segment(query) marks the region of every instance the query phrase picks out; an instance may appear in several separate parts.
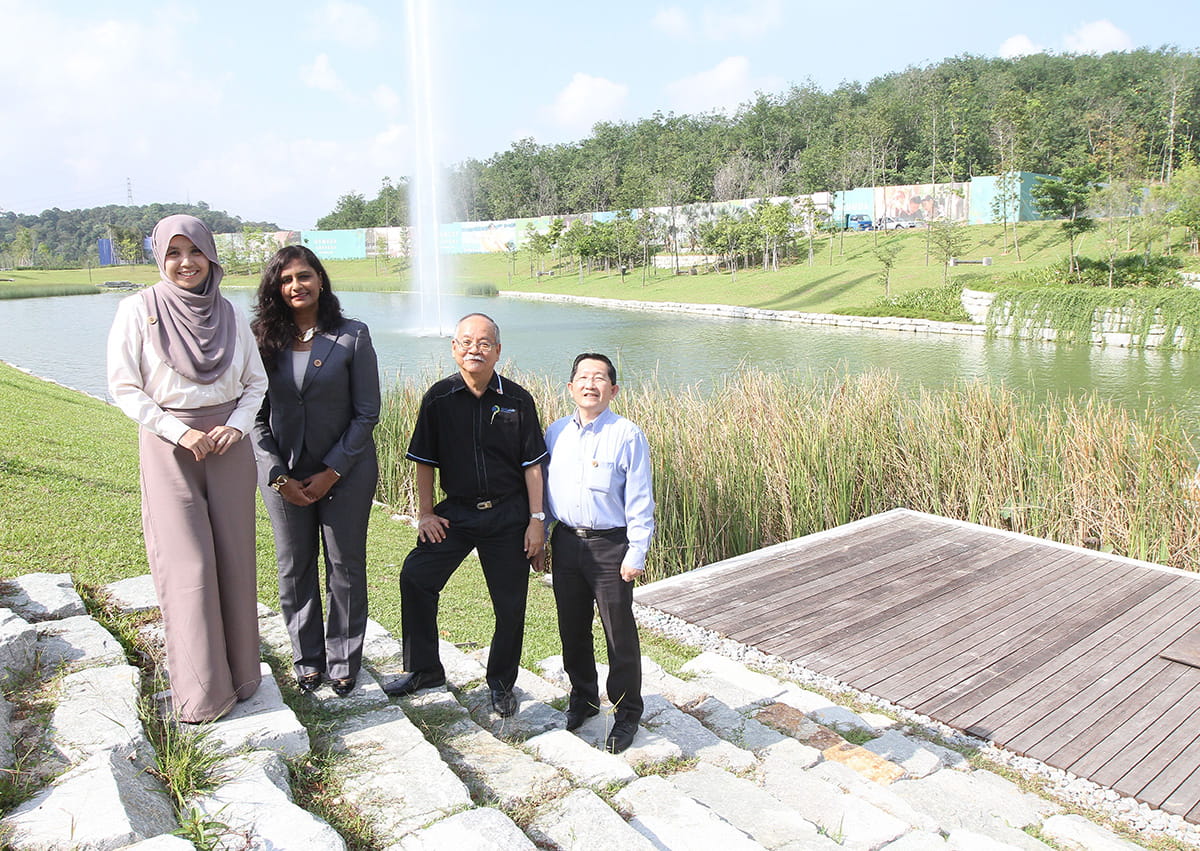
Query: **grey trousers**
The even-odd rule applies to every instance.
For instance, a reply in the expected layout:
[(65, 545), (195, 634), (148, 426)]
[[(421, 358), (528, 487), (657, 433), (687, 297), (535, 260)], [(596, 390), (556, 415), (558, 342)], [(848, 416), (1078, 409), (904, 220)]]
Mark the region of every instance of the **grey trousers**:
[[(374, 453), (366, 453), (348, 470), (323, 499), (309, 506), (296, 506), (274, 491), (260, 473), (259, 488), (270, 518), (275, 541), (281, 609), (292, 643), (294, 665), (297, 676), (320, 671), (335, 679), (358, 677), (368, 612), (366, 562), (366, 541), (371, 505), (378, 481), (378, 467)], [(301, 478), (323, 469), (325, 465), (302, 456), (295, 476)], [(324, 552), (326, 610), (323, 616), (318, 554)]]
[[(254, 514), (254, 460), (250, 440), (243, 439), (223, 455), (211, 455), (198, 463), (191, 452), (141, 428), (139, 436), (143, 525), (147, 554), (164, 622), (173, 709), (179, 719), (187, 722), (212, 721), (255, 692), (260, 682), (260, 655), (257, 610)], [(224, 423), (236, 403), (189, 411), (171, 411), (189, 426), (203, 431)]]

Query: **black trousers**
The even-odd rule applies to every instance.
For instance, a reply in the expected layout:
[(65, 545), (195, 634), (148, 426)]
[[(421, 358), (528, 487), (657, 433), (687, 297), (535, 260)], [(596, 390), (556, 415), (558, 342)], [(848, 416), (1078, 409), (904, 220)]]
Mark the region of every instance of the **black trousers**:
[(641, 654), (636, 622), (632, 613), (633, 583), (621, 580), (620, 565), (628, 545), (624, 533), (581, 539), (558, 523), (552, 533), (553, 581), (564, 667), (572, 686), (571, 701), (599, 707), (598, 677), (592, 636), (593, 602), (598, 610), (605, 633), (609, 662), (609, 674), (606, 685), (609, 700), (616, 706), (615, 719), (637, 723), (643, 712), (641, 689)]
[(434, 512), (450, 521), (444, 540), (434, 543), (420, 541), (406, 558), (400, 575), (403, 655), (405, 670), (444, 674), (438, 647), (437, 610), (441, 591), (472, 548), (477, 550), (493, 606), (495, 624), (487, 666), (488, 687), (507, 690), (515, 685), (521, 656), (530, 564), (524, 552), (524, 534), (529, 522), (528, 500), (523, 496), (508, 499), (491, 509), (482, 511), (448, 500), (438, 504)]

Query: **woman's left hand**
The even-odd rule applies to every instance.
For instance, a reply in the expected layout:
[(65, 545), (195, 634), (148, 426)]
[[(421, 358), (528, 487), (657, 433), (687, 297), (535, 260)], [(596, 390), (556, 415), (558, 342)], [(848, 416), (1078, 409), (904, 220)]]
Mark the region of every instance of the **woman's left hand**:
[(215, 446), (213, 452), (219, 455), (223, 454), (230, 448), (237, 444), (242, 438), (242, 433), (239, 429), (225, 425), (213, 427), (207, 434), (209, 438), (212, 440)]
[(337, 482), (339, 478), (338, 474), (330, 468), (326, 468), (325, 470), (307, 478), (302, 481), (305, 494), (314, 502), (324, 498)]

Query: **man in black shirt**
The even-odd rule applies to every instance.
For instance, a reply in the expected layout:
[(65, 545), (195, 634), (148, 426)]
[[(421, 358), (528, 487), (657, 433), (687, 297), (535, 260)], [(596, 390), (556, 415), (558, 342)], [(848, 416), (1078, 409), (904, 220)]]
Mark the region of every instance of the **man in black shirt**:
[[(418, 543), (405, 560), (400, 576), (403, 653), (407, 675), (385, 684), (384, 691), (393, 697), (444, 684), (445, 674), (438, 652), (437, 611), (439, 595), (452, 574), (473, 548), (477, 550), (492, 601), (496, 622), (486, 670), (493, 707), (500, 716), (511, 716), (518, 707), (513, 691), (521, 654), (530, 562), (540, 563), (545, 538), (542, 467), (546, 449), (534, 401), (527, 391), (494, 371), (500, 352), (499, 328), (484, 314), (470, 314), (458, 322), (451, 348), (460, 372), (435, 383), (424, 395), (406, 457), (417, 463)], [(434, 468), (447, 498), (434, 506)]]

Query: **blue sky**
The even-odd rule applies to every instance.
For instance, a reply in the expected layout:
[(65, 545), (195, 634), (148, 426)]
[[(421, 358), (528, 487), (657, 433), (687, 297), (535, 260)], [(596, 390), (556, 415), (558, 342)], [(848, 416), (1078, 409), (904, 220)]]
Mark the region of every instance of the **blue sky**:
[[(286, 228), (310, 227), (348, 190), (374, 197), (382, 177), (411, 173), (412, 134), (406, 8), (403, 0), (376, 3), (335, 0), (273, 4), (219, 0), (130, 0), (109, 4), (68, 0), (0, 0), (5, 46), (0, 55), (0, 211), (32, 212), (125, 203), (131, 189), (134, 203), (200, 200), (245, 218), (271, 220)], [(973, 3), (914, 0), (896, 3), (775, 0), (575, 3), (430, 0), (437, 118), (436, 147), (443, 162), (486, 157), (525, 136), (550, 144), (582, 138), (596, 120), (635, 120), (653, 113), (733, 110), (757, 91), (777, 92), (810, 79), (824, 90), (964, 53), (998, 57), (1035, 52), (1100, 52), (1172, 45), (1191, 51), (1200, 41), (1200, 4), (1192, 0)]]

